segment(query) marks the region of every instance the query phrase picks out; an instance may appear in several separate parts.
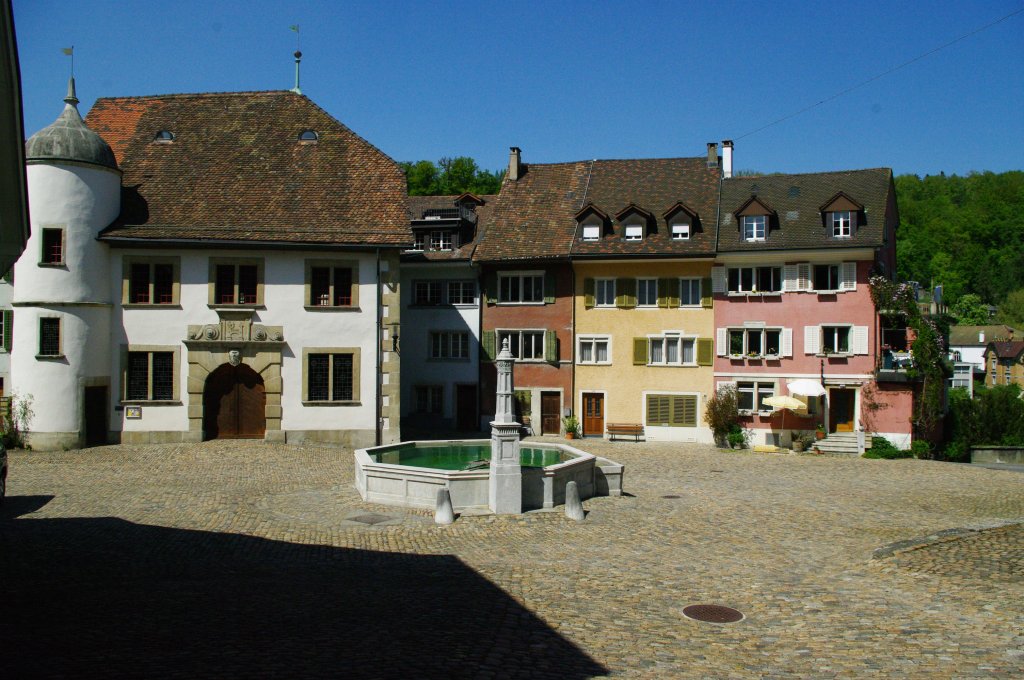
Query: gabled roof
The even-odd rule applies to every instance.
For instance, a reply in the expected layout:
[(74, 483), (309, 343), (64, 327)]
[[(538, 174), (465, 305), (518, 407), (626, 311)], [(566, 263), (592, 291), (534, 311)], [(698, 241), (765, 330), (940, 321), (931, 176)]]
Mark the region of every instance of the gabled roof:
[(992, 342), (986, 347), (985, 354), (989, 355), (994, 352), (997, 358), (1015, 360), (1024, 352), (1024, 340), (1017, 340), (1015, 341), (1008, 341)]
[[(892, 172), (887, 168), (831, 172), (734, 177), (723, 180), (718, 241), (718, 252), (762, 251), (787, 249), (880, 247), (885, 241), (885, 228), (888, 206), (895, 206)], [(776, 211), (778, 223), (765, 241), (743, 242), (734, 211), (741, 209), (753, 196)], [(843, 239), (833, 238), (827, 231), (821, 208), (841, 193), (863, 207), (852, 237)]]
[[(100, 235), (104, 239), (280, 242), (360, 246), (400, 246), (412, 242), (406, 210), (406, 182), (401, 166), (303, 96), (289, 91), (189, 94), (98, 99), (85, 122), (111, 145), (123, 174), (122, 215)], [(300, 132), (314, 129), (320, 138), (314, 143), (297, 143)], [(160, 129), (174, 133), (172, 142), (153, 142)]]
[(752, 195), (741, 205), (732, 212), (737, 215), (763, 215), (767, 214), (771, 215), (778, 214), (772, 207), (755, 195)]
[(847, 210), (854, 210), (858, 211), (863, 210), (864, 205), (852, 198), (843, 191), (839, 191), (827, 201), (818, 209), (822, 212), (829, 211), (830, 209)]
[[(1019, 335), (1015, 329), (998, 323), (997, 325), (958, 325), (950, 327), (949, 336), (949, 346), (974, 346), (978, 347), (985, 346), (990, 342), (1012, 339)], [(979, 341), (979, 333), (984, 333), (985, 341)]]
[(653, 218), (652, 213), (638, 206), (634, 203), (630, 202), (628, 205), (618, 212), (615, 216), (617, 220), (621, 221), (631, 214), (637, 214), (644, 218), (644, 220), (650, 222)]
[(577, 221), (581, 221), (590, 215), (593, 214), (599, 217), (603, 222), (611, 222), (611, 217), (605, 212), (591, 202), (589, 202), (581, 208), (574, 216)]
[(679, 212), (684, 212), (692, 218), (697, 217), (696, 211), (681, 201), (678, 201), (661, 214), (662, 219), (668, 221)]

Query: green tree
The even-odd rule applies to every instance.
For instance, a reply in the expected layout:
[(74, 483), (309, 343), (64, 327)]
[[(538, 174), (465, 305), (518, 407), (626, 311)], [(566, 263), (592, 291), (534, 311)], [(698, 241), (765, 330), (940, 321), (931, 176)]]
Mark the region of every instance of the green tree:
[(973, 293), (969, 293), (961, 296), (957, 301), (950, 309), (950, 315), (955, 318), (958, 324), (965, 325), (983, 325), (989, 323), (989, 314), (988, 309), (979, 296)]
[(997, 318), (999, 322), (1018, 328), (1024, 326), (1024, 288), (1012, 291), (998, 307)]
[(469, 192), (479, 195), (486, 194), (494, 194), (498, 192), (504, 177), (504, 171), (496, 172), (481, 170), (473, 159), (468, 157), (442, 157), (437, 164), (427, 160), (422, 160), (415, 162), (405, 162), (401, 164), (406, 174), (409, 195), (456, 195)]

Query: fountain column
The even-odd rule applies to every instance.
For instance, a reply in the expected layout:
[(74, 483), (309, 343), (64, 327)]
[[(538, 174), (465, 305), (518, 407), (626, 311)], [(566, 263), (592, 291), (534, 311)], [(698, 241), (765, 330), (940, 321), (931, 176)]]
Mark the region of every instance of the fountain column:
[(520, 424), (514, 419), (513, 374), (514, 357), (509, 350), (509, 339), (505, 338), (496, 360), (497, 372), (496, 407), (495, 419), (491, 424), (491, 462), (489, 472), (489, 507), (496, 514), (520, 514), (522, 510), (522, 482), (519, 447)]

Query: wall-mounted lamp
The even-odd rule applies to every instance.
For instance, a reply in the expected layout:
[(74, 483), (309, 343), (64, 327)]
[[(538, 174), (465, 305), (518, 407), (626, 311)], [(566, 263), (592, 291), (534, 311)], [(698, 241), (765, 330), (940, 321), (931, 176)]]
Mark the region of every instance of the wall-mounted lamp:
[(398, 322), (394, 322), (387, 324), (392, 342), (392, 351), (400, 355), (400, 338), (398, 330), (399, 324)]

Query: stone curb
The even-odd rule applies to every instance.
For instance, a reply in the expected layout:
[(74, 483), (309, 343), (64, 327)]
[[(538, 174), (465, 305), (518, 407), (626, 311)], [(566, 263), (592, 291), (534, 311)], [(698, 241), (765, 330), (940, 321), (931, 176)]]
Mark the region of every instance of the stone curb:
[(941, 530), (925, 536), (894, 542), (876, 549), (872, 553), (872, 560), (878, 560), (890, 558), (898, 554), (927, 547), (935, 544), (953, 540), (964, 536), (1013, 525), (1024, 524), (1024, 517), (1010, 520), (997, 520), (963, 527)]

